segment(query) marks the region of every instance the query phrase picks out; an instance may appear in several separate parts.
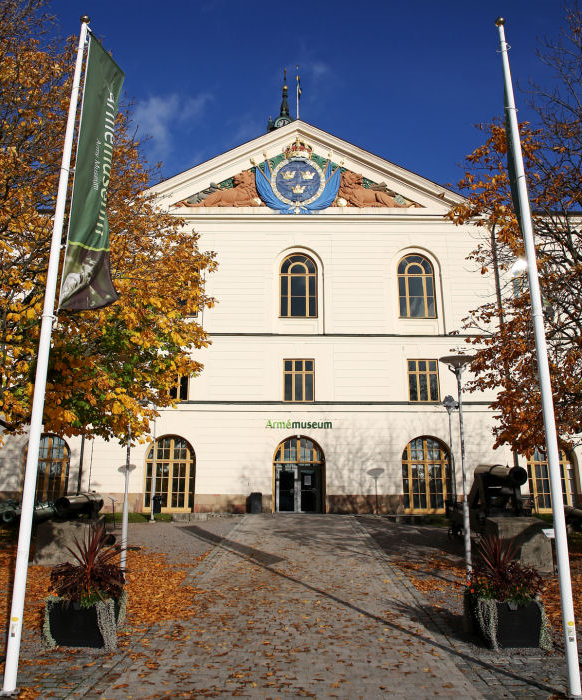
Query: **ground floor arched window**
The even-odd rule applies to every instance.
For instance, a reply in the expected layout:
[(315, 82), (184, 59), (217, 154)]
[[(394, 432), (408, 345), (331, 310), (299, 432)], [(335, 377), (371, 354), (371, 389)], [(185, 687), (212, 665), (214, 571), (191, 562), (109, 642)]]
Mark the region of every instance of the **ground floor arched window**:
[[(50, 434), (43, 434), (40, 439), (36, 492), (35, 498), (36, 502), (54, 501), (67, 493), (70, 463), (70, 450), (64, 439), (58, 436)], [(27, 455), (25, 454), (23, 469), (23, 481)]]
[[(536, 448), (532, 456), (528, 459), (527, 466), (530, 494), (533, 501), (534, 511), (540, 513), (552, 513), (549, 468), (545, 452)], [(565, 452), (560, 451), (560, 467), (563, 499), (564, 505), (576, 506), (578, 490), (576, 484), (574, 463)]]
[[(162, 512), (191, 512), (194, 504), (195, 472), (195, 454), (190, 444), (184, 439), (178, 436), (172, 435), (161, 437), (156, 440), (155, 471), (156, 476), (155, 489), (155, 494), (162, 497), (161, 504)], [(152, 444), (146, 458), (146, 470), (144, 494), (144, 508), (149, 509), (152, 489), (152, 480), (154, 461), (154, 448)]]
[(323, 451), (316, 443), (308, 438), (300, 436), (293, 436), (280, 443), (275, 451), (274, 462), (274, 500), (276, 512), (313, 512), (320, 513), (325, 511), (324, 504), (325, 468)]
[(405, 510), (409, 511), (441, 513), (445, 513), (445, 503), (451, 496), (452, 491), (451, 480), (450, 457), (449, 452), (445, 445), (436, 439), (426, 436), (413, 439), (406, 447), (402, 456), (403, 503)]

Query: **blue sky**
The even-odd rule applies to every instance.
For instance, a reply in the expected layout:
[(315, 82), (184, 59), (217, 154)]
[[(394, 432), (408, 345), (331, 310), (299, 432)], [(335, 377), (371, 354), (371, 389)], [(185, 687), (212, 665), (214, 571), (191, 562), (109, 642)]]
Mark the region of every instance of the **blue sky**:
[[(564, 12), (561, 3), (553, 0), (447, 1), (418, 0), (408, 3), (381, 0), (364, 4), (346, 0), (313, 0), (236, 2), (232, 0), (140, 0), (53, 0), (48, 7), (57, 17), (62, 35), (78, 34), (81, 13), (91, 17), (91, 27), (125, 72), (124, 94), (133, 101), (139, 133), (151, 135), (145, 151), (150, 161), (163, 161), (163, 176), (169, 177), (264, 133), (269, 115), (275, 116), (279, 113), (283, 67), (287, 66), (290, 96), (294, 96), (296, 63), (300, 66), (302, 93), (300, 108), (301, 119), (436, 182), (456, 185), (462, 174), (459, 164), (483, 139), (473, 125), (502, 114), (502, 72), (495, 18), (504, 15), (514, 81), (525, 88), (530, 78), (547, 85), (552, 78), (536, 56), (540, 37), (558, 38)], [(525, 95), (516, 93), (520, 119), (530, 118)], [(295, 114), (295, 99), (291, 99), (291, 112)]]

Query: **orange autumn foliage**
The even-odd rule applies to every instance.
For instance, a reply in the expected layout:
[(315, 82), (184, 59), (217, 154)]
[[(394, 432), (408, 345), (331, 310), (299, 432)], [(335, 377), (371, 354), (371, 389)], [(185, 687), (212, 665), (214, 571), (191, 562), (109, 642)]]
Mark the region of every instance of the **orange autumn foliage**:
[[(563, 448), (573, 445), (582, 431), (582, 110), (582, 14), (579, 8), (567, 9), (563, 43), (544, 46), (543, 61), (554, 68), (557, 80), (550, 90), (532, 86), (533, 102), (538, 118), (536, 128), (520, 124), (520, 134), (532, 213), (558, 435)], [(449, 218), (458, 224), (471, 223), (483, 229), (482, 239), (471, 257), (483, 274), (495, 276), (496, 294), (464, 320), (476, 358), (470, 367), (477, 377), (467, 386), (472, 391), (496, 390), (496, 397), (491, 406), (497, 413), (499, 422), (495, 428), (496, 446), (507, 443), (519, 452), (527, 454), (546, 443), (537, 374), (537, 362), (527, 278), (512, 280), (508, 273), (516, 258), (523, 255), (524, 247), (516, 213), (512, 201), (506, 164), (507, 144), (504, 124), (494, 122), (480, 127), (487, 136), (486, 142), (467, 157), (467, 170), (459, 185), (468, 198), (450, 211)]]

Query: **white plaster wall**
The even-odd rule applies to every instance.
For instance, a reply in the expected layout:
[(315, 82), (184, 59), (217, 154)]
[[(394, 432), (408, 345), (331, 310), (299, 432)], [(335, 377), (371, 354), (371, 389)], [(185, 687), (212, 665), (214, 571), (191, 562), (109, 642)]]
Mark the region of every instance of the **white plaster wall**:
[[(378, 493), (401, 493), (401, 457), (406, 444), (413, 438), (427, 434), (449, 443), (448, 416), (440, 405), (408, 403), (407, 359), (436, 359), (456, 349), (468, 349), (462, 338), (449, 334), (462, 331), (463, 319), (476, 307), (494, 298), (492, 278), (482, 276), (467, 259), (483, 232), (472, 226), (455, 227), (443, 215), (460, 196), (301, 122), (294, 124), (256, 139), (155, 187), (161, 206), (185, 218), (186, 225), (200, 234), (200, 248), (216, 251), (219, 268), (207, 280), (207, 293), (217, 296), (218, 304), (198, 315), (213, 343), (194, 355), (206, 366), (200, 376), (191, 379), (189, 402), (162, 412), (157, 422), (157, 437), (173, 433), (189, 441), (196, 455), (196, 494), (272, 493), (272, 459), (278, 444), (298, 431), (265, 427), (268, 420), (332, 421), (334, 428), (299, 431), (319, 443), (326, 458), (327, 494), (373, 494), (374, 483), (365, 471), (377, 465), (387, 470), (378, 481)], [(330, 209), (308, 216), (279, 215), (265, 208), (171, 208), (172, 204), (251, 166), (248, 158), (279, 154), (297, 135), (308, 140), (320, 156), (332, 149), (335, 162), (345, 159), (346, 168), (389, 186), (423, 207), (410, 209)], [(314, 319), (279, 319), (279, 269), (282, 258), (294, 251), (310, 254), (318, 265), (318, 317)], [(400, 319), (396, 270), (400, 258), (414, 251), (425, 255), (433, 262), (437, 295), (437, 319)], [(486, 406), (494, 393), (464, 395), (467, 462), (470, 471), (478, 463), (512, 463), (508, 448), (492, 451), (493, 416)], [(117, 495), (123, 491), (123, 476), (118, 470), (125, 462), (125, 449), (116, 443), (97, 440), (85, 444), (82, 487)], [(287, 358), (315, 359), (315, 405), (283, 404), (283, 360)], [(0, 450), (0, 490), (18, 490), (26, 437), (9, 438)], [(135, 499), (143, 492), (146, 443), (133, 446), (130, 461), (136, 465), (128, 486)], [(440, 396), (457, 396), (456, 379), (445, 367), (440, 368)], [(71, 453), (70, 489), (76, 486), (80, 439), (68, 439)], [(457, 414), (453, 418), (453, 453), (460, 466)]]
[[(326, 463), (326, 488), (328, 494), (373, 494), (373, 481), (366, 473), (371, 467), (382, 466), (386, 471), (378, 482), (379, 493), (396, 494), (401, 492), (401, 455), (409, 441), (422, 435), (430, 435), (449, 445), (448, 414), (437, 406), (425, 406), (420, 409), (406, 405), (395, 407), (344, 407), (321, 405), (299, 408), (295, 406), (199, 406), (188, 404), (177, 410), (163, 410), (157, 422), (157, 435), (177, 434), (189, 441), (196, 455), (196, 494), (245, 494), (256, 490), (270, 495), (272, 488), (272, 466), (274, 454), (280, 442), (297, 434), (311, 438), (322, 447)], [(125, 449), (114, 443), (96, 440), (92, 451), (90, 442), (86, 443), (83, 486), (102, 493), (120, 493), (123, 489), (123, 476), (117, 470), (125, 461)], [(510, 463), (511, 454), (505, 448), (493, 452), (489, 435), (490, 417), (485, 408), (468, 405), (465, 410), (466, 445), (467, 463), (469, 469), (481, 463)], [(130, 477), (130, 493), (143, 493), (147, 445), (138, 445), (132, 448), (131, 461), (137, 467)], [(285, 422), (330, 421), (333, 427), (328, 429), (267, 428), (267, 421)], [(460, 466), (457, 417), (453, 421), (454, 458)], [(68, 442), (77, 448), (75, 439)]]
[[(457, 227), (446, 221), (439, 215), (366, 215), (343, 217), (333, 214), (298, 217), (267, 214), (234, 218), (198, 217), (189, 223), (201, 236), (201, 248), (216, 251), (220, 268), (207, 279), (207, 291), (218, 298), (220, 304), (204, 313), (205, 328), (211, 332), (246, 333), (294, 332), (299, 333), (378, 333), (421, 334), (448, 333), (462, 330), (462, 322), (471, 309), (493, 298), (492, 280), (481, 275), (466, 258), (475, 247), (477, 233), (474, 227)], [(308, 319), (278, 319), (278, 272), (281, 258), (294, 251), (311, 254), (319, 265), (319, 321)], [(424, 253), (434, 265), (438, 316), (436, 320), (399, 319), (396, 267), (401, 257), (412, 252)]]

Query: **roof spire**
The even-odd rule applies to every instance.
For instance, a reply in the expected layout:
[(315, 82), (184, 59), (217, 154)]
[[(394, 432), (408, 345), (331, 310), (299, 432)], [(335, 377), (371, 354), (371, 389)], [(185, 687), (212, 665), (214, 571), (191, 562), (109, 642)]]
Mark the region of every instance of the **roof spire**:
[(270, 118), (267, 128), (268, 132), (290, 123), (293, 120), (290, 116), (288, 100), (288, 89), (286, 79), (286, 68), (284, 68), (284, 78), (282, 92), (282, 99), (279, 116), (272, 122)]
[(284, 81), (282, 91), (282, 99), (280, 111), (280, 116), (290, 116), (289, 110), (288, 97), (288, 89), (286, 81), (286, 68), (284, 68)]

